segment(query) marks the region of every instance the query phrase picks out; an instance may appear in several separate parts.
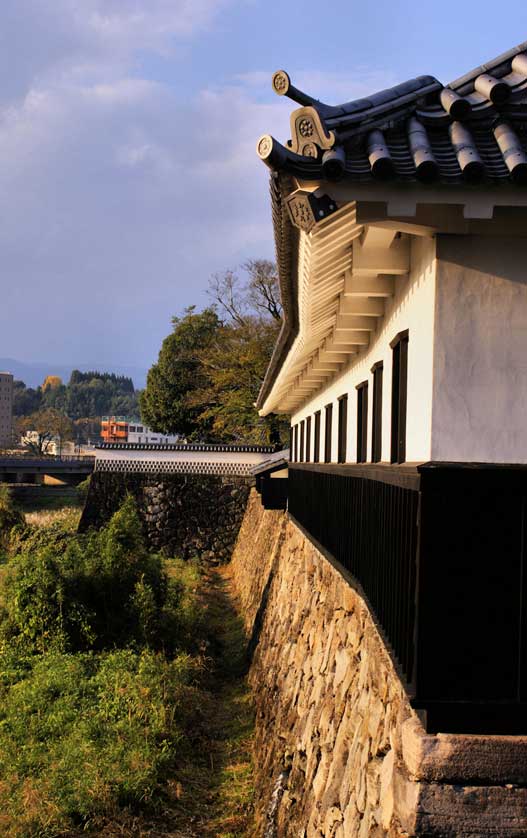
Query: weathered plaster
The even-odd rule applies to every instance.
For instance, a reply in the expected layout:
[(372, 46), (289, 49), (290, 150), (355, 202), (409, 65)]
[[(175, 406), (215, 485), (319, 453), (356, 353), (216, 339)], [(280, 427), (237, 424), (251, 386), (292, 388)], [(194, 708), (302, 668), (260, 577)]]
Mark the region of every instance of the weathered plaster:
[(437, 240), (437, 281), (431, 458), (435, 460), (527, 463), (527, 238), (441, 235)]

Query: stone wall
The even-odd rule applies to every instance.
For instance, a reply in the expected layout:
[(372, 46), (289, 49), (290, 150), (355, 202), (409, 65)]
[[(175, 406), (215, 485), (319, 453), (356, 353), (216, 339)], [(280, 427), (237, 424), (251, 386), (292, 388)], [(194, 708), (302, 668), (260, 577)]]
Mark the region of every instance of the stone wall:
[(85, 506), (80, 523), (80, 530), (84, 531), (91, 527), (99, 527), (108, 521), (128, 492), (135, 498), (149, 546), (170, 555), (188, 558), (198, 554), (205, 558), (222, 562), (229, 560), (242, 521), (252, 480), (242, 477), (189, 474), (167, 474), (159, 475), (104, 472), (95, 472), (92, 476)]
[(447, 735), (426, 735), (411, 705), (380, 632), (364, 600), (347, 575), (324, 557), (284, 513), (264, 511), (253, 491), (233, 556), (232, 573), (250, 639), (250, 678), (256, 702), (256, 732), (255, 751), (258, 827), (256, 838), (399, 838), (443, 836), (447, 838), (508, 838), (527, 835), (527, 738)]

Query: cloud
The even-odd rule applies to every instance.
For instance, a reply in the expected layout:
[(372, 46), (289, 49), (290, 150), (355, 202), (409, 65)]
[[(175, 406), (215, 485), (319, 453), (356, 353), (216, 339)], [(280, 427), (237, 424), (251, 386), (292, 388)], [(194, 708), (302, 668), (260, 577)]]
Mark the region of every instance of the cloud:
[(211, 25), (217, 16), (235, 0), (2, 0), (0, 36), (0, 95), (4, 102), (24, 96), (33, 85), (64, 84), (118, 76), (128, 69), (139, 51), (170, 55), (180, 41)]
[[(230, 0), (127, 0), (3, 0), (1, 62), (13, 63), (11, 76), (0, 71), (0, 261), (0, 354), (25, 360), (53, 359), (103, 366), (152, 363), (170, 326), (170, 317), (192, 303), (206, 303), (204, 292), (210, 273), (235, 266), (248, 257), (273, 256), (267, 171), (254, 152), (260, 134), (271, 133), (283, 141), (288, 138), (291, 103), (271, 94), (262, 101), (260, 77), (238, 76), (227, 86), (206, 88), (186, 98), (170, 85), (139, 76), (136, 57), (146, 49), (165, 55), (214, 22)], [(346, 90), (343, 99), (361, 94), (362, 86), (384, 86), (366, 72), (361, 79), (303, 71), (293, 76), (295, 83), (320, 96)]]

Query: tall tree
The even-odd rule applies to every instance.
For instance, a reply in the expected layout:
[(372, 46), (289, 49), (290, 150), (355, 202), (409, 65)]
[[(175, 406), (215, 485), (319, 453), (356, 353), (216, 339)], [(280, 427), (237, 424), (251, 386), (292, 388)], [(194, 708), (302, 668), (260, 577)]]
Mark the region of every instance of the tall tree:
[(275, 266), (266, 260), (251, 260), (242, 266), (243, 274), (230, 270), (211, 276), (208, 292), (214, 305), (197, 314), (195, 308), (187, 309), (183, 318), (174, 318), (174, 332), (165, 339), (158, 360), (149, 373), (146, 388), (140, 400), (142, 420), (154, 429), (166, 433), (180, 432), (189, 438), (205, 441), (274, 443), (285, 437), (285, 425), (278, 416), (259, 417), (254, 404), (263, 380), (281, 323), (278, 279)]
[(143, 422), (154, 430), (163, 433), (179, 433), (191, 439), (208, 439), (211, 421), (205, 417), (200, 419), (201, 409), (193, 403), (192, 393), (206, 386), (207, 381), (202, 362), (202, 354), (211, 344), (221, 324), (215, 309), (211, 306), (198, 313), (192, 305), (184, 311), (184, 316), (172, 318), (173, 331), (163, 342), (157, 361), (150, 370), (147, 377), (147, 385), (140, 397), (140, 409)]

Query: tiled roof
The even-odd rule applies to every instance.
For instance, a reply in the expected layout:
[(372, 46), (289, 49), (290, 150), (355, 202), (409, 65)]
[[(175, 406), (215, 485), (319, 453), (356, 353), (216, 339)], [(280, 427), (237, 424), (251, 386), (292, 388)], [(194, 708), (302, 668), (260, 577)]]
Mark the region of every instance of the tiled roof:
[(404, 182), (476, 183), (485, 180), (497, 183), (510, 180), (521, 185), (527, 184), (527, 41), (446, 86), (431, 76), (422, 76), (368, 97), (336, 106), (330, 106), (314, 99), (293, 86), (286, 72), (279, 71), (273, 75), (273, 89), (280, 95), (285, 95), (302, 106), (291, 114), (291, 138), (285, 146), (269, 135), (262, 136), (258, 143), (258, 154), (271, 169), (310, 181), (347, 179), (359, 182), (394, 179)]
[(157, 443), (122, 443), (100, 443), (94, 447), (99, 450), (155, 451), (182, 452), (204, 452), (208, 453), (212, 452), (241, 453), (253, 453), (270, 454), (275, 452), (276, 446), (252, 444), (216, 444), (194, 443), (175, 443), (171, 444)]
[(290, 451), (288, 447), (277, 452), (264, 461), (251, 468), (250, 473), (256, 476), (258, 475), (269, 474), (282, 469), (288, 467), (290, 456)]

